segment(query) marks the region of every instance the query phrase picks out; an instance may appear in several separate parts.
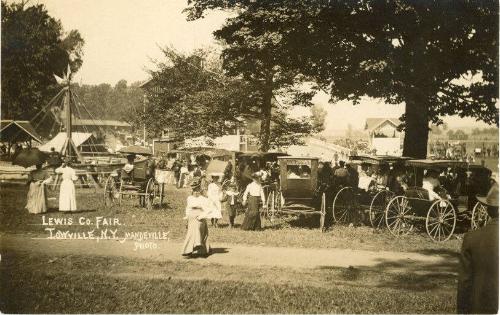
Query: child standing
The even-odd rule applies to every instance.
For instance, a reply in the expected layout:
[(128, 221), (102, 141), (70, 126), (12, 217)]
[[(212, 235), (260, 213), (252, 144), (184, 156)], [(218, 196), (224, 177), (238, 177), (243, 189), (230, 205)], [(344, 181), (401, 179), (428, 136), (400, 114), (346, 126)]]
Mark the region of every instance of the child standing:
[(211, 222), (213, 227), (218, 227), (218, 220), (222, 218), (222, 206), (221, 202), (222, 198), (222, 191), (221, 186), (219, 182), (220, 176), (219, 174), (212, 174), (212, 182), (208, 185), (207, 192), (207, 198), (213, 203), (214, 209), (211, 214)]
[(238, 194), (237, 187), (234, 177), (233, 176), (230, 183), (227, 187), (224, 192), (224, 199), (223, 199), (225, 206), (225, 210), (227, 211), (229, 218), (229, 222), (230, 228), (234, 228), (234, 220), (236, 216), (237, 213), (236, 204)]

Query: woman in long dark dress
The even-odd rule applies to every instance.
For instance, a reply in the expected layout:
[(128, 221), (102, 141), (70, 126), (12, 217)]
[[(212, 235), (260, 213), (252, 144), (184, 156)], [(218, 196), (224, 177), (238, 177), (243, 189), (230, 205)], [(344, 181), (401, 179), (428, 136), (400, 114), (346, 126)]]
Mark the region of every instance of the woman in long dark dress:
[(29, 191), (28, 192), (26, 209), (32, 214), (36, 214), (43, 213), (47, 212), (47, 203), (46, 188), (45, 184), (50, 183), (52, 178), (46, 171), (42, 169), (42, 164), (38, 164), (40, 165), (36, 165), (36, 170), (32, 171), (28, 176)]
[(245, 191), (243, 195), (243, 205), (249, 204), (245, 215), (245, 217), (241, 227), (244, 230), (261, 230), (261, 222), (259, 208), (259, 201), (261, 201), (264, 209), (267, 209), (266, 201), (263, 189), (260, 183), (260, 179), (259, 175), (254, 173), (252, 176), (252, 183), (248, 184)]

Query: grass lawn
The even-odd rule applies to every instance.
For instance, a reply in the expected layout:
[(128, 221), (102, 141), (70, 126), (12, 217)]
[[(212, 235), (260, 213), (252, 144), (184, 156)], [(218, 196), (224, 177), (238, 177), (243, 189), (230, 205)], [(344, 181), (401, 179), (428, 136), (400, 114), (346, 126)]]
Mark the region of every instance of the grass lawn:
[(272, 267), (264, 268), (235, 268), (187, 260), (183, 262), (153, 262), (145, 260), (70, 255), (66, 256), (52, 256), (18, 252), (2, 254), (0, 269), (1, 292), (0, 311), (8, 313), (455, 313), (455, 276), (443, 274), (437, 275), (423, 275), (408, 273), (384, 273), (377, 269), (360, 270), (350, 268), (284, 269)]
[[(433, 243), (423, 231), (395, 239), (387, 230), (378, 231), (366, 226), (358, 227), (334, 226), (330, 231), (323, 233), (317, 228), (319, 219), (316, 215), (314, 221), (291, 217), (279, 225), (273, 225), (267, 220), (263, 220), (263, 231), (243, 231), (239, 229), (228, 229), (227, 224), (227, 218), (222, 219), (222, 228), (210, 228), (210, 238), (212, 242), (249, 244), (254, 245), (314, 248), (345, 248), (375, 250), (402, 251), (458, 251), (461, 241), (455, 237), (444, 243)], [(150, 210), (138, 207), (138, 203), (136, 199), (125, 200), (123, 206), (104, 207), (101, 190), (96, 192), (92, 189), (77, 189), (77, 205), (82, 211), (75, 213), (64, 213), (53, 211), (45, 214), (45, 218), (73, 218), (73, 226), (66, 228), (72, 231), (89, 231), (92, 227), (77, 224), (80, 217), (88, 218), (94, 221), (97, 216), (117, 218), (123, 225), (119, 227), (120, 231), (168, 231), (171, 240), (182, 240), (185, 234), (186, 223), (183, 219), (185, 202), (189, 192), (186, 188), (179, 190), (170, 186), (167, 190), (167, 205), (162, 208), (157, 208)], [(42, 215), (31, 215), (24, 209), (27, 186), (1, 185), (0, 190), (0, 231), (12, 233), (26, 233), (44, 237), (49, 235), (45, 230), (46, 226), (42, 226)], [(57, 192), (49, 192), (49, 208), (57, 208)], [(240, 225), (243, 220), (243, 214), (239, 214), (235, 222)]]

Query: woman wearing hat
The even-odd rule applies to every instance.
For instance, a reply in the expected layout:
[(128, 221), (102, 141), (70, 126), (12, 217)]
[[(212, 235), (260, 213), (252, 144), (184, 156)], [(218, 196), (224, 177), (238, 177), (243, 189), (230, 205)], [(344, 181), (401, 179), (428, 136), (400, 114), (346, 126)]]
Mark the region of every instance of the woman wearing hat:
[(76, 173), (74, 169), (70, 167), (71, 163), (70, 159), (66, 158), (63, 163), (62, 166), (56, 169), (54, 173), (61, 174), (62, 181), (60, 186), (59, 205), (59, 211), (77, 211), (76, 199), (76, 195), (74, 183), (77, 179)]
[(44, 213), (47, 212), (47, 205), (46, 188), (45, 184), (49, 184), (52, 180), (51, 176), (44, 170), (42, 168), (42, 164), (36, 164), (36, 170), (32, 171), (28, 176), (28, 181), (29, 189), (27, 197), (27, 202), (26, 209), (28, 209), (29, 213), (34, 214)]
[(188, 221), (188, 225), (187, 232), (182, 251), (182, 255), (186, 256), (201, 255), (208, 255), (210, 252), (210, 247), (208, 241), (208, 231), (207, 218), (211, 217), (211, 212), (213, 208), (210, 201), (205, 197), (201, 195), (201, 187), (199, 182), (193, 182), (191, 185), (192, 191), (192, 195), (187, 198), (185, 217)]
[(264, 192), (262, 187), (260, 183), (260, 179), (259, 174), (255, 173), (252, 176), (252, 183), (248, 184), (245, 191), (243, 195), (243, 205), (246, 205), (248, 201), (248, 208), (245, 214), (245, 217), (241, 227), (244, 230), (261, 230), (261, 224), (259, 208), (259, 199), (262, 203), (265, 210), (267, 208), (266, 203)]

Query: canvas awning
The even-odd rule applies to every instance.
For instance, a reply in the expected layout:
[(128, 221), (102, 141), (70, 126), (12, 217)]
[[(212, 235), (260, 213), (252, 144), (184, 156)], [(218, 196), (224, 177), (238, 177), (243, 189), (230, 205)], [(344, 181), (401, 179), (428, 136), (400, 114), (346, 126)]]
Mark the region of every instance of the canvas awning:
[(2, 142), (9, 142), (13, 143), (18, 142), (24, 142), (32, 140), (42, 143), (40, 135), (36, 131), (29, 121), (2, 120), (1, 123), (0, 136)]
[[(77, 132), (72, 132), (72, 138), (73, 142), (77, 148), (81, 151), (93, 151), (88, 147), (92, 147), (103, 146), (95, 143), (96, 141), (92, 133)], [(41, 151), (50, 152), (53, 146), (56, 152), (60, 152), (62, 149), (66, 139), (66, 132), (61, 132), (52, 139), (46, 143), (38, 147)]]

